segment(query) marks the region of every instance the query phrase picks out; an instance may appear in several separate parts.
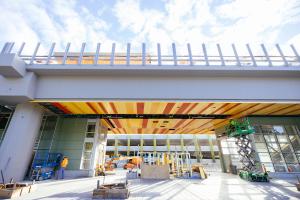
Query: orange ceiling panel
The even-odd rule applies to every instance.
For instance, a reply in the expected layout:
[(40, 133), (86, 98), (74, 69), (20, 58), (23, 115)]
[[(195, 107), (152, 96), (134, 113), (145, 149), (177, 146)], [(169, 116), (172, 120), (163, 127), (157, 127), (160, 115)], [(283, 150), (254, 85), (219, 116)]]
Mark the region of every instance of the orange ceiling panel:
[(300, 115), (300, 104), (267, 103), (228, 103), (196, 102), (142, 102), (104, 101), (102, 102), (52, 102), (52, 105), (66, 114), (160, 114), (173, 115), (177, 114), (184, 115), (193, 115), (197, 114), (210, 115), (230, 115), (229, 119), (105, 119), (104, 124), (110, 129), (111, 133), (144, 133), (196, 133), (211, 132), (215, 129), (228, 123), (228, 120), (232, 118), (240, 118), (245, 116), (254, 115)]

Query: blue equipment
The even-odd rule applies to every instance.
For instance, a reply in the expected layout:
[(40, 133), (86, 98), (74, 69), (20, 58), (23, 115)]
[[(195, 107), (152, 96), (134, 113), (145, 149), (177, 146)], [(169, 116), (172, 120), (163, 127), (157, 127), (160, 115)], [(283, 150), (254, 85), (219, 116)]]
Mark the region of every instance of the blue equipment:
[(35, 180), (39, 181), (43, 180), (50, 179), (54, 176), (55, 172), (59, 167), (61, 161), (63, 157), (61, 153), (47, 153), (43, 155), (38, 153), (36, 153), (36, 155), (33, 161), (32, 165), (31, 180)]

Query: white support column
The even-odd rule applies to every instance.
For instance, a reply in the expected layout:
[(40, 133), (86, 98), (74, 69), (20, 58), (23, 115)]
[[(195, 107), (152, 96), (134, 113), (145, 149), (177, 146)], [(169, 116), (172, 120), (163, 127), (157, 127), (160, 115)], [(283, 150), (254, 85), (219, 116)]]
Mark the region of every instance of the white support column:
[(146, 64), (146, 58), (145, 60), (146, 54), (146, 44), (144, 43), (142, 43), (142, 65), (145, 66)]
[(175, 43), (172, 43), (173, 59), (175, 67), (176, 65), (177, 67), (177, 60), (176, 47)]
[(162, 65), (161, 58), (161, 50), (160, 43), (158, 43), (157, 46), (157, 53), (158, 65), (161, 66)]
[(81, 65), (82, 61), (85, 48), (86, 44), (87, 43), (82, 43), (82, 44), (79, 57), (78, 58), (78, 64)]
[(252, 52), (251, 48), (249, 44), (246, 44), (247, 49), (251, 58), (253, 65), (253, 66), (257, 66), (255, 58)]
[(206, 48), (205, 44), (202, 44), (202, 48), (205, 61), (207, 67), (208, 65), (209, 67), (209, 62)]
[(193, 64), (193, 59), (191, 47), (190, 43), (188, 43), (187, 46), (189, 58), (190, 65), (192, 66)]
[(15, 44), (16, 43), (12, 42), (8, 49), (8, 53), (11, 53), (12, 50)]
[(238, 53), (236, 49), (235, 44), (232, 44), (232, 48), (237, 62), (238, 67), (239, 66), (241, 66), (241, 64)]
[(130, 54), (131, 44), (129, 43), (127, 43), (127, 48), (126, 61), (126, 65), (129, 66), (130, 64)]
[(284, 63), (284, 65), (288, 67), (288, 63), (283, 53), (283, 52), (280, 47), (279, 44), (276, 44), (276, 47)]
[(112, 45), (111, 55), (110, 60), (110, 65), (113, 66), (114, 65), (115, 55), (115, 46), (116, 46), (114, 42)]
[(56, 43), (52, 43), (51, 47), (49, 51), (47, 59), (46, 64), (49, 64), (50, 61), (53, 54), (53, 53)]
[(272, 63), (266, 48), (264, 44), (261, 44), (261, 47), (268, 62), (268, 66), (272, 66)]
[(68, 45), (66, 46), (63, 58), (62, 62), (63, 66), (66, 62), (68, 56), (69, 50), (71, 43), (70, 42), (66, 44)]
[(97, 43), (97, 45), (94, 59), (94, 65), (98, 65), (99, 54), (101, 45), (101, 43)]
[(14, 45), (14, 43), (8, 42), (6, 43), (5, 43), (4, 47), (2, 49), (1, 54), (9, 54), (11, 51)]
[(38, 135), (40, 128), (42, 120), (43, 109), (39, 106), (35, 104), (29, 103), (18, 104), (17, 106), (11, 120), (7, 130), (6, 134), (2, 143), (0, 147), (0, 170), (2, 170), (6, 183), (12, 178), (16, 181), (22, 181), (25, 175), (31, 160), (31, 156), (33, 151), (35, 140)]
[(23, 42), (20, 47), (17, 54), (18, 56), (22, 56), (21, 55), (25, 45), (25, 42)]
[(217, 47), (219, 54), (221, 62), (221, 65), (224, 66), (225, 66), (225, 63), (221, 48), (220, 44), (217, 44)]
[(296, 49), (292, 43), (290, 46), (293, 52), (297, 58), (298, 62), (300, 62), (300, 57)]
[(30, 64), (34, 64), (33, 63), (37, 54), (38, 50), (40, 46), (40, 42), (38, 43), (37, 43), (36, 47), (30, 61)]

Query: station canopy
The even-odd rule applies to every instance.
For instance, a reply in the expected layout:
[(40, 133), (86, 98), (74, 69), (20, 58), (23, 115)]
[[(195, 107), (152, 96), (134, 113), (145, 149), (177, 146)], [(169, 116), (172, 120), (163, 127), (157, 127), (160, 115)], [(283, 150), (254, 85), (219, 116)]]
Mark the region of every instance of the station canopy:
[(284, 103), (260, 103), (216, 102), (175, 102), (135, 101), (125, 102), (127, 101), (92, 101), (88, 102), (78, 101), (66, 101), (48, 102), (40, 101), (39, 103), (56, 114), (65, 115), (72, 117), (101, 118), (102, 122), (109, 128), (109, 133), (114, 134), (203, 134), (214, 134), (215, 129), (226, 125), (230, 119), (236, 119), (247, 116), (300, 116), (300, 104)]

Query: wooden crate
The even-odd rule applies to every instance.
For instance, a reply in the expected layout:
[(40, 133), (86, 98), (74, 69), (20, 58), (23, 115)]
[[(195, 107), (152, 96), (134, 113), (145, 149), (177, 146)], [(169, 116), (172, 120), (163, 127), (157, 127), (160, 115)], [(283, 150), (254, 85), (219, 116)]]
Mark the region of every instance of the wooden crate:
[(0, 199), (9, 199), (22, 196), (23, 195), (34, 192), (36, 189), (36, 185), (21, 184), (17, 183), (11, 183), (13, 184), (0, 185)]

